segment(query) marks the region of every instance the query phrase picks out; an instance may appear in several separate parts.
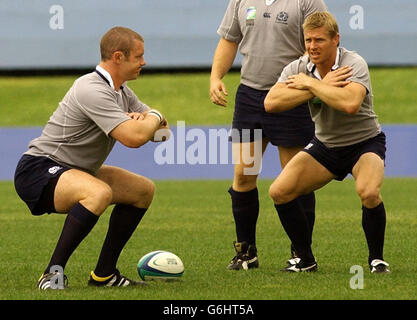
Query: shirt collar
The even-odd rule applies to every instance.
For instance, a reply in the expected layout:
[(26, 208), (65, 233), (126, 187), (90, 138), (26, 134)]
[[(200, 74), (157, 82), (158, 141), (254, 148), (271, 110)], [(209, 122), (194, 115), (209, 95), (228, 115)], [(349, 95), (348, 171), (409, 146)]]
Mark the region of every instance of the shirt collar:
[[(307, 65), (307, 69), (309, 72), (314, 74), (317, 78), (321, 79), (321, 77), (318, 72), (316, 68), (316, 65), (310, 61), (309, 62)], [(335, 59), (335, 63), (332, 67), (331, 70), (333, 71), (339, 68), (340, 62), (340, 48), (337, 48), (336, 58)]]
[[(99, 65), (97, 65), (96, 68), (96, 72), (109, 84), (111, 88), (117, 92), (118, 91), (114, 88), (114, 84), (111, 76), (109, 72), (104, 69), (104, 68)], [(123, 90), (124, 88), (125, 83), (123, 83), (120, 88), (121, 89)]]

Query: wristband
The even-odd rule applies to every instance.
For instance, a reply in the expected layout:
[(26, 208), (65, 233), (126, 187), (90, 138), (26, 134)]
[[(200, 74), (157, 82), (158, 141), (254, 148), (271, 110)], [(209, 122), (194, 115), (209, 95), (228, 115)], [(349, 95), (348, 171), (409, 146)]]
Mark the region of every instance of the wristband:
[(160, 123), (163, 121), (163, 117), (161, 113), (156, 110), (152, 109), (147, 113), (147, 115), (151, 115), (158, 118)]

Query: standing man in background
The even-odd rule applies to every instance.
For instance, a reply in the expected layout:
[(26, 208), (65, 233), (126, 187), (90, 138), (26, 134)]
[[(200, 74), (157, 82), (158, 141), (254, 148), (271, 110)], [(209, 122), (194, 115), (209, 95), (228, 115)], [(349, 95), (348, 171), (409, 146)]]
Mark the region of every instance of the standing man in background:
[[(256, 268), (259, 264), (256, 245), (256, 226), (259, 213), (259, 202), (257, 186), (257, 179), (259, 172), (245, 175), (246, 169), (253, 167), (255, 163), (245, 163), (242, 155), (246, 152), (255, 150), (255, 143), (262, 143), (261, 150), (263, 154), (269, 142), (278, 148), (281, 168), (310, 141), (314, 134), (314, 126), (306, 103), (292, 110), (277, 114), (266, 113), (264, 109), (264, 100), (269, 90), (276, 82), (285, 66), (305, 53), (302, 24), (307, 17), (314, 12), (327, 10), (325, 3), (321, 0), (230, 0), (227, 10), (218, 31), (221, 37), (214, 55), (210, 80), (210, 98), (213, 103), (225, 107), (227, 103), (227, 90), (222, 80), (232, 66), (238, 49), (242, 55), (241, 82), (236, 94), (235, 107), (232, 127), (240, 133), (239, 142), (233, 144), (234, 157), (239, 158), (234, 168), (233, 184), (229, 191), (231, 198), (237, 238), (234, 244), (236, 255), (227, 267), (233, 270)], [(315, 197), (313, 192), (300, 196), (298, 200), (308, 221), (310, 238), (312, 233), (315, 219)], [(294, 265), (300, 261), (291, 244), (291, 257), (288, 261), (288, 265)], [(262, 129), (262, 137), (256, 142), (255, 129)], [(249, 139), (244, 139), (246, 130), (250, 130)]]
[(139, 100), (132, 90), (126, 85), (126, 81), (136, 79), (145, 63), (143, 38), (133, 30), (122, 27), (114, 27), (103, 36), (100, 43), (101, 61), (96, 70), (77, 79), (64, 97), (44, 128), (41, 136), (31, 141), (29, 147), (18, 163), (15, 174), (15, 187), (18, 194), (27, 205), (33, 215), (41, 215), (45, 213), (68, 213), (58, 241), (49, 263), (38, 282), (39, 289), (56, 289), (57, 270), (63, 271), (71, 255), (92, 229), (100, 216), (111, 204), (115, 204), (111, 214), (108, 230), (96, 267), (91, 273), (87, 284), (100, 287), (109, 286), (125, 287), (139, 283), (120, 274), (116, 266), (120, 254), (152, 202), (155, 187), (152, 181), (147, 178), (120, 168), (103, 164), (117, 140), (129, 148), (138, 148), (153, 139), (158, 129), (167, 128), (167, 122), (160, 112), (151, 109)]

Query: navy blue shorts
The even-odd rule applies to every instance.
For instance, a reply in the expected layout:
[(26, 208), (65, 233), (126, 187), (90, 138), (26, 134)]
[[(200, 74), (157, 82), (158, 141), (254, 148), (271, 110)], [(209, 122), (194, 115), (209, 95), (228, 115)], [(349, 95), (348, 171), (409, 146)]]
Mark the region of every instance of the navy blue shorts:
[(328, 148), (315, 137), (311, 141), (302, 151), (306, 152), (316, 159), (321, 164), (332, 173), (336, 176), (336, 180), (342, 181), (348, 174), (352, 174), (352, 169), (363, 154), (370, 152), (377, 154), (381, 159), (385, 161), (386, 147), (386, 135), (382, 132), (376, 136), (362, 142), (348, 146), (342, 147)]
[[(266, 90), (257, 90), (244, 85), (240, 84), (236, 94), (235, 107), (232, 128), (241, 133), (243, 129), (250, 129), (249, 141), (244, 140), (243, 142), (253, 142), (256, 136), (254, 133), (256, 129), (262, 129), (262, 138), (266, 138), (275, 146), (291, 147), (304, 146), (314, 137), (314, 124), (307, 104), (301, 105), (293, 109), (279, 113), (267, 113), (264, 108), (264, 101), (268, 91)], [(235, 142), (235, 135), (232, 140)]]
[(14, 178), (15, 188), (19, 196), (27, 205), (33, 215), (41, 215), (45, 213), (57, 212), (54, 205), (54, 193), (56, 185), (61, 174), (71, 168), (63, 166), (47, 157), (38, 157), (27, 155), (23, 155), (17, 165)]

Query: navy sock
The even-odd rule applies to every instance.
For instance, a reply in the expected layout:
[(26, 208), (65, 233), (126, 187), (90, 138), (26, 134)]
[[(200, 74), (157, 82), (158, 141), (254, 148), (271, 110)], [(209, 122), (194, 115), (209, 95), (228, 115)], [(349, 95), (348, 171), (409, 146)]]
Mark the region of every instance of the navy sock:
[(228, 191), (231, 196), (232, 202), (232, 209), (235, 222), (236, 229), (237, 241), (240, 242), (246, 241), (249, 245), (256, 245), (256, 227), (257, 221), (259, 214), (259, 208), (258, 189), (256, 188), (250, 191), (246, 192), (238, 192), (232, 189), (232, 186)]
[(99, 217), (90, 211), (81, 204), (78, 203), (72, 207), (68, 213), (59, 239), (48, 266), (44, 273), (48, 273), (51, 267), (55, 265), (61, 266), (64, 269), (68, 260), (73, 252), (92, 229), (98, 220)]
[(309, 232), (310, 240), (310, 244), (312, 241), (312, 237), (315, 221), (315, 205), (316, 203), (314, 191), (310, 193), (299, 197), (298, 198), (302, 207), (308, 223), (310, 234)]
[(379, 259), (383, 260), (383, 252), (385, 231), (386, 221), (386, 212), (382, 201), (377, 207), (370, 209), (362, 206), (362, 224), (365, 234), (369, 250), (369, 254), (368, 263), (375, 259)]
[(115, 272), (118, 259), (122, 250), (132, 235), (148, 208), (139, 208), (129, 205), (118, 204), (114, 206), (109, 222), (109, 225), (106, 237), (102, 247), (100, 255), (94, 273), (100, 277), (107, 277)]
[(284, 229), (291, 241), (298, 255), (303, 261), (307, 263), (311, 263), (315, 261), (315, 259), (311, 249), (311, 241), (310, 230), (308, 222), (298, 198), (287, 203), (279, 205), (275, 204), (276, 209), (279, 217)]

